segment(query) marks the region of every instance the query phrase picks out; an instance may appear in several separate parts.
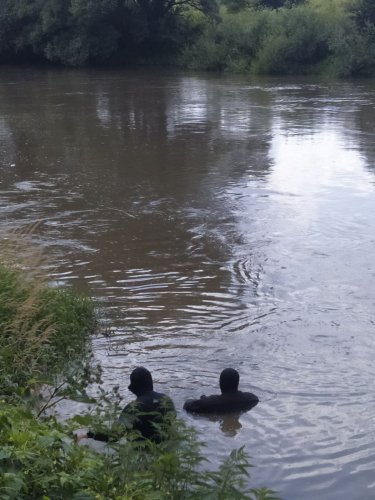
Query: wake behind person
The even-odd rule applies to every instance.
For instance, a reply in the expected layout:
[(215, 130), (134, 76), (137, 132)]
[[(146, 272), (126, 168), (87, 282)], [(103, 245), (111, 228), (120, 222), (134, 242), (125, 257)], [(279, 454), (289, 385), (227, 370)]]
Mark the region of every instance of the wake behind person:
[(226, 368), (221, 372), (219, 382), (221, 391), (220, 395), (203, 396), (199, 399), (193, 400), (187, 400), (184, 405), (184, 408), (187, 412), (203, 414), (210, 414), (214, 413), (219, 414), (223, 414), (233, 412), (237, 412), (248, 411), (258, 404), (259, 400), (257, 396), (248, 392), (243, 392), (238, 390), (239, 382), (239, 374), (234, 368)]
[[(142, 438), (157, 442), (163, 441), (168, 426), (176, 414), (174, 405), (171, 399), (167, 395), (153, 391), (153, 382), (151, 374), (145, 367), (138, 367), (132, 371), (128, 388), (131, 392), (137, 396), (135, 400), (125, 406), (119, 418), (119, 424), (124, 424), (124, 428), (137, 432)], [(99, 441), (109, 441), (111, 436), (100, 433), (96, 433), (89, 431), (86, 435), (79, 435), (79, 439), (86, 438), (92, 438)]]

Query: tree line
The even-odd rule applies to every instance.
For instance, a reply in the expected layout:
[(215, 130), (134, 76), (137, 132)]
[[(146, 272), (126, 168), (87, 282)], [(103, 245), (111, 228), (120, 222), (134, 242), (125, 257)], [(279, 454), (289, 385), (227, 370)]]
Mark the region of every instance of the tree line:
[(371, 0), (2, 0), (0, 4), (0, 63), (52, 63), (71, 66), (114, 64), (162, 64), (195, 69), (249, 72), (261, 74), (327, 74), (335, 76), (375, 75), (375, 2)]

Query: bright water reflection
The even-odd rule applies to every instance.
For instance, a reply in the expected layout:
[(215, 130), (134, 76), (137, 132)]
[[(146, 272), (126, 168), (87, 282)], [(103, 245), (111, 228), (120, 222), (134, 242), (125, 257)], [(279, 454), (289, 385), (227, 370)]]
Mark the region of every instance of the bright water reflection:
[(250, 82), (237, 79), (145, 73), (3, 70), (0, 85), (1, 227), (7, 227), (43, 219), (38, 234), (57, 262), (51, 278), (89, 290), (98, 300), (110, 335), (94, 339), (97, 356), (103, 361), (107, 386), (119, 383), (126, 398), (129, 373), (135, 365), (145, 364), (153, 371), (157, 386), (171, 394), (180, 409), (185, 398), (214, 391), (221, 368), (232, 365), (240, 370), (242, 388), (258, 393), (262, 401), (250, 414), (224, 419), (185, 418), (203, 432), (212, 461), (245, 443), (255, 462), (254, 483), (274, 487), (286, 499), (366, 500), (374, 498), (375, 430), (375, 398), (370, 386), (374, 378), (374, 208), (374, 82), (326, 84), (272, 80)]

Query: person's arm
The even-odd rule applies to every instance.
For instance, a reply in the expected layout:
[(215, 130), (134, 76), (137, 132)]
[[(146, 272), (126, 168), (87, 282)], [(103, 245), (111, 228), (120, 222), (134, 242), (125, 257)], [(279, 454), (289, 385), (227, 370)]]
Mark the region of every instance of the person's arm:
[(133, 402), (127, 404), (123, 409), (120, 415), (118, 420), (120, 424), (121, 424), (127, 428), (130, 429), (132, 428), (137, 417), (137, 413), (139, 413), (137, 409), (137, 404), (135, 401), (131, 401)]
[(208, 398), (206, 396), (202, 395), (200, 399), (192, 400), (194, 399), (188, 399), (185, 403), (183, 407), (185, 411), (193, 413), (198, 412), (203, 412), (206, 410), (207, 404), (207, 400)]
[(246, 397), (246, 411), (248, 411), (254, 407), (259, 403), (259, 399), (255, 394), (251, 393), (245, 393)]
[(118, 420), (117, 424), (115, 424), (113, 429), (112, 429), (107, 432), (94, 432), (90, 430), (86, 432), (77, 432), (76, 437), (77, 443), (82, 439), (93, 439), (97, 441), (106, 442), (111, 442), (116, 441), (121, 438), (124, 434), (127, 427), (129, 427), (129, 416), (126, 411), (127, 411), (130, 404), (125, 407), (120, 416)]
[(97, 441), (106, 442), (111, 442), (116, 441), (122, 437), (122, 433), (118, 431), (110, 432), (107, 433), (103, 432), (95, 432), (88, 430), (90, 431), (84, 432), (80, 432), (76, 434), (76, 438), (77, 442), (78, 442), (83, 439), (93, 439)]
[(91, 431), (90, 431), (88, 432), (87, 433), (87, 438), (93, 439), (97, 441), (106, 442), (110, 441), (111, 439), (111, 438), (108, 434), (102, 433), (95, 433)]
[(74, 435), (77, 442), (81, 441), (83, 439), (92, 439), (104, 442), (108, 442), (110, 439), (109, 435), (108, 435), (104, 433), (95, 433), (91, 431), (80, 431), (75, 434)]

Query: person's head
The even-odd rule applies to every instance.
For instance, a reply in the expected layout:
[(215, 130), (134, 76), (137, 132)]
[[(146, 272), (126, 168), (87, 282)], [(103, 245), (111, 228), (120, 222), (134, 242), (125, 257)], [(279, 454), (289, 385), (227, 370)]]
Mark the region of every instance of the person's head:
[(238, 390), (239, 380), (239, 374), (236, 369), (230, 368), (226, 368), (221, 372), (220, 377), (220, 388), (222, 393), (233, 393)]
[(130, 375), (130, 384), (128, 388), (131, 392), (137, 396), (140, 396), (153, 389), (153, 382), (151, 374), (146, 368), (142, 367), (138, 367), (134, 369)]

